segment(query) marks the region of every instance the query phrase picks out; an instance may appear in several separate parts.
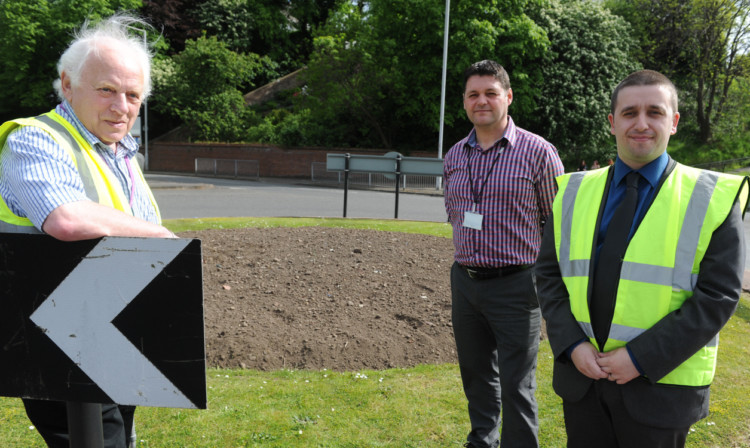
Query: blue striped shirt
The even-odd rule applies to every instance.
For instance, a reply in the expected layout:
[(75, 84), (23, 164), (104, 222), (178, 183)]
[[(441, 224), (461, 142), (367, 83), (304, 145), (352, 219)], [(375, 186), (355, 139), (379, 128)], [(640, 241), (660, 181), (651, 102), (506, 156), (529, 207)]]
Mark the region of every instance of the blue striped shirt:
[[(452, 224), (456, 261), (463, 265), (483, 267), (497, 267), (535, 263), (540, 246), (543, 223), (551, 213), (552, 202), (557, 191), (555, 177), (562, 174), (564, 169), (555, 147), (541, 137), (517, 127), (509, 116), (504, 137), (486, 151), (477, 145), (475, 130), (451, 148), (444, 159), (445, 205), (449, 220)], [(464, 213), (473, 209), (475, 196), (482, 193), (475, 211), (483, 216), (482, 230), (463, 227)], [(469, 181), (469, 176), (474, 186), (473, 193)], [(486, 178), (486, 186), (481, 190)]]
[[(72, 157), (45, 130), (32, 126), (23, 126), (11, 133), (0, 153), (0, 195), (9, 207), (16, 215), (29, 218), (40, 231), (44, 222), (53, 210), (62, 205), (83, 200), (89, 200), (85, 193), (84, 186)], [(138, 143), (129, 134), (118, 143), (117, 154), (86, 129), (76, 116), (70, 104), (65, 101), (56, 107), (55, 111), (75, 127), (110, 168), (119, 182), (125, 197), (132, 202), (132, 210), (135, 217), (154, 223), (158, 223), (158, 216), (148, 193), (148, 186), (142, 182), (133, 167), (133, 185), (127, 163), (136, 164), (134, 157), (138, 150)]]

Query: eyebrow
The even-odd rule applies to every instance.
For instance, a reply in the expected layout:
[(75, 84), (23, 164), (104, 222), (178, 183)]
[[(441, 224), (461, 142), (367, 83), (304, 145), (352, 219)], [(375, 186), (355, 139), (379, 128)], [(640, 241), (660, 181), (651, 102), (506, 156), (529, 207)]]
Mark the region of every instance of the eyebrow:
[(466, 94), (484, 92), (498, 92), (499, 90), (495, 88), (489, 88), (484, 90), (480, 89), (476, 89), (468, 90), (465, 92)]
[[(660, 105), (657, 104), (647, 105), (646, 108), (648, 110), (658, 110), (664, 112), (666, 112), (666, 108)], [(631, 111), (641, 109), (637, 106), (628, 106), (621, 109), (620, 113), (625, 113)]]

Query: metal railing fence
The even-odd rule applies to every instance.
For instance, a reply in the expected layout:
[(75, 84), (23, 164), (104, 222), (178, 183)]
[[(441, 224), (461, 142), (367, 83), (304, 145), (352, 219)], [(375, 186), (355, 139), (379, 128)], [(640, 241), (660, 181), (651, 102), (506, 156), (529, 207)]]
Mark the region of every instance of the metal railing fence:
[[(349, 185), (372, 188), (384, 188), (391, 189), (395, 188), (396, 176), (387, 174), (375, 173), (351, 172), (349, 175)], [(344, 172), (339, 172), (327, 171), (326, 162), (311, 162), (311, 180), (316, 183), (335, 184), (344, 184)], [(418, 175), (402, 175), (400, 181), (400, 187), (402, 190), (413, 189), (433, 190), (437, 189), (437, 180), (443, 178), (438, 176)]]
[(697, 168), (726, 172), (727, 167), (734, 168), (738, 167), (747, 166), (750, 162), (750, 158), (739, 158), (735, 159), (731, 159), (711, 162), (696, 164), (692, 165)]
[(259, 179), (259, 162), (256, 160), (217, 159), (216, 159), (208, 158), (195, 158), (195, 175), (223, 177), (248, 178)]

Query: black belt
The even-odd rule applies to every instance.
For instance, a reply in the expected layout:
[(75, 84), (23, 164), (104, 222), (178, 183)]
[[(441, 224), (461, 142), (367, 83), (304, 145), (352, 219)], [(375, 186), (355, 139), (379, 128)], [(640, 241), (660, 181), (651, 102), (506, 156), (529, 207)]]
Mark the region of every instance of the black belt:
[(477, 280), (483, 280), (510, 275), (527, 269), (533, 266), (533, 264), (517, 265), (512, 265), (496, 268), (475, 267), (462, 265), (457, 263), (457, 265), (467, 273), (470, 278)]

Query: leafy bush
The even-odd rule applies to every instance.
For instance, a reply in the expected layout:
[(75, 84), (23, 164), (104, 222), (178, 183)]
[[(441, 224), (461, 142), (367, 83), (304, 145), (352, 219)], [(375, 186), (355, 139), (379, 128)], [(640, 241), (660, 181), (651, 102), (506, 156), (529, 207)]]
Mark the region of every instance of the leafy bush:
[(172, 58), (171, 62), (162, 61), (157, 66), (155, 81), (156, 92), (159, 99), (155, 106), (160, 112), (178, 116), (191, 131), (194, 140), (231, 142), (246, 140), (247, 128), (257, 120), (254, 113), (246, 107), (242, 92), (250, 88), (253, 79), (259, 76), (266, 76), (274, 70), (274, 64), (270, 59), (253, 54), (247, 55), (235, 53), (227, 48), (226, 44), (213, 37), (204, 37), (187, 41), (185, 50)]
[(609, 128), (607, 117), (610, 111), (610, 95), (617, 83), (640, 66), (630, 55), (635, 46), (629, 37), (630, 27), (624, 19), (614, 15), (600, 5), (592, 2), (577, 1), (559, 2), (555, 1), (540, 11), (535, 19), (547, 32), (551, 44), (541, 67), (544, 80), (540, 87), (541, 92), (536, 113), (529, 117), (529, 126), (554, 144), (568, 169), (574, 169), (583, 158), (590, 164), (596, 159), (603, 165), (606, 160), (615, 156), (616, 150)]

